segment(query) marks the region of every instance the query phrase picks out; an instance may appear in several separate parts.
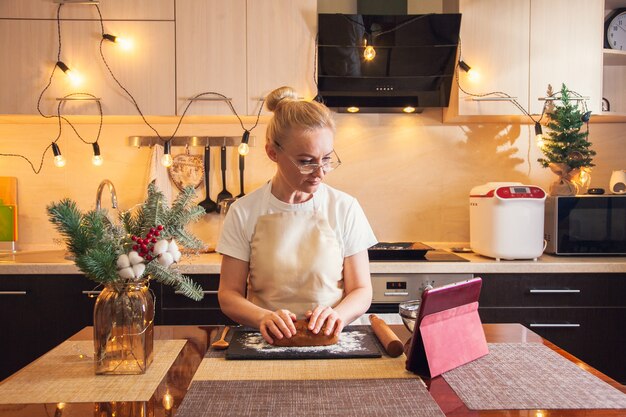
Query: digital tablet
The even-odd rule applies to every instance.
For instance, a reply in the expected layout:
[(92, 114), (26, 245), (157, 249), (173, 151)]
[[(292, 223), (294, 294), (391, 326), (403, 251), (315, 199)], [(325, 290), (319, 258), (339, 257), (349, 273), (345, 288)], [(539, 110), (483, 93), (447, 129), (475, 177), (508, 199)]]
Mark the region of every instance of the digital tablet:
[[(482, 283), (482, 278), (473, 278), (473, 279), (462, 281), (439, 287), (424, 290), (422, 294), (421, 301), (414, 329), (414, 333), (407, 351), (407, 360), (406, 369), (415, 373), (424, 374), (428, 374), (426, 356), (420, 330), (421, 323), (424, 317), (439, 312), (475, 302), (478, 302)], [(426, 371), (423, 370), (426, 365)]]

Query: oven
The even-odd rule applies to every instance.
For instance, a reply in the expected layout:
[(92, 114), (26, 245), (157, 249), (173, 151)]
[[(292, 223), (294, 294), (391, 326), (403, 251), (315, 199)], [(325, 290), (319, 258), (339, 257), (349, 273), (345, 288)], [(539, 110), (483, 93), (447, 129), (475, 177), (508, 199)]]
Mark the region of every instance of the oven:
[[(422, 293), (425, 288), (441, 286), (473, 278), (473, 273), (380, 273), (376, 272), (371, 274), (373, 293), (373, 297), (371, 306), (367, 313), (385, 314), (390, 313), (397, 314), (399, 303), (410, 300), (420, 299)], [(393, 270), (393, 263), (434, 262), (469, 262), (468, 260), (448, 251), (434, 249), (421, 243), (395, 243), (380, 243), (369, 251), (371, 262), (387, 262), (386, 269)]]

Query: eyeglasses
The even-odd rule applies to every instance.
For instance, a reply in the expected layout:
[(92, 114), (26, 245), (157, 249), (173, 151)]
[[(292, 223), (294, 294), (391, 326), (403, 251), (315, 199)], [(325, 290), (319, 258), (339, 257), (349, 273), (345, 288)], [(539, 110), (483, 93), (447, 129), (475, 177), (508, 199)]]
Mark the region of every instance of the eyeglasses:
[[(321, 168), (325, 174), (335, 169), (340, 165), (341, 165), (341, 161), (334, 149), (333, 148), (332, 153), (336, 159), (333, 159), (329, 156), (324, 157), (321, 164), (314, 163), (307, 161), (295, 161), (292, 157), (285, 153), (288, 159), (296, 166), (300, 173), (306, 175), (311, 174), (315, 172)], [(278, 142), (274, 142), (278, 148), (284, 152), (284, 150)]]

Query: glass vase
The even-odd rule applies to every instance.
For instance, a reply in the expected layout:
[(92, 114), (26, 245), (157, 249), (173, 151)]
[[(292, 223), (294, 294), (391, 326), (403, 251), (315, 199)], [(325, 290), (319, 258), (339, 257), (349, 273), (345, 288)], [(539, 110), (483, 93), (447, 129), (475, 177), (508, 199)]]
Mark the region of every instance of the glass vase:
[(146, 280), (138, 282), (107, 284), (98, 297), (94, 309), (94, 344), (95, 354), (94, 358), (96, 374), (144, 374), (153, 359), (153, 347), (154, 333), (153, 329), (154, 311), (154, 299)]

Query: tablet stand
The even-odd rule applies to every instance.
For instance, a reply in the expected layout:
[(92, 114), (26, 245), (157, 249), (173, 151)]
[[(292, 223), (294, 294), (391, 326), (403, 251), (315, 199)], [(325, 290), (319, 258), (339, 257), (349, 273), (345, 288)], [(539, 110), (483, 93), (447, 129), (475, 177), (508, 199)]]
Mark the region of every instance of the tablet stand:
[[(488, 349), (483, 329), (478, 312), (478, 302), (473, 302), (424, 316), (418, 328), (414, 331), (412, 344), (418, 344), (413, 347), (413, 354), (408, 356), (406, 369), (424, 377), (431, 378), (488, 354)], [(409, 342), (406, 347), (411, 347)]]

